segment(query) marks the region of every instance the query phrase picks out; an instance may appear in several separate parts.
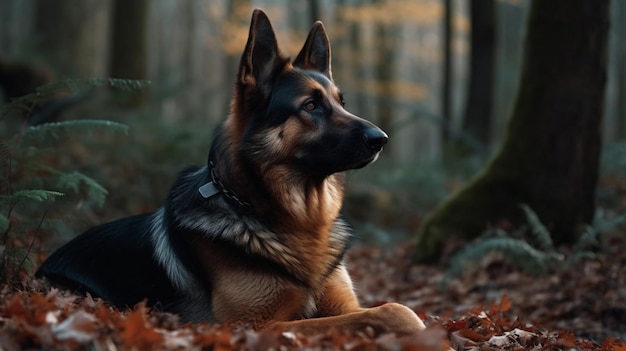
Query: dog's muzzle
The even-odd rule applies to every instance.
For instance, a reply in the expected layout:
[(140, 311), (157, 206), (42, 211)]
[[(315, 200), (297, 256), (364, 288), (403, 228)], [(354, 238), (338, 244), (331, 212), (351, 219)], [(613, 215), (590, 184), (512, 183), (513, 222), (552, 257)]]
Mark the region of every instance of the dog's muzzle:
[(388, 135), (381, 130), (382, 129), (376, 128), (367, 128), (363, 134), (363, 138), (366, 144), (372, 152), (378, 152), (382, 150), (383, 146), (387, 143), (388, 139)]

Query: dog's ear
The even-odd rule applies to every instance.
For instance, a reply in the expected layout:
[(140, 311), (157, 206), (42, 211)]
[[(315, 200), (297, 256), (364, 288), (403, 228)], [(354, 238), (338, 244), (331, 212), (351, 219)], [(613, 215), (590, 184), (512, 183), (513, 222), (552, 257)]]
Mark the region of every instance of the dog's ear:
[(255, 9), (253, 13), (249, 33), (247, 44), (242, 56), (238, 74), (238, 82), (245, 84), (249, 83), (258, 84), (271, 76), (278, 63), (282, 61), (275, 34), (267, 15), (261, 9)]
[(322, 73), (332, 80), (330, 48), (330, 43), (322, 22), (317, 21), (311, 29), (302, 49), (294, 61), (293, 65), (305, 69), (318, 71)]

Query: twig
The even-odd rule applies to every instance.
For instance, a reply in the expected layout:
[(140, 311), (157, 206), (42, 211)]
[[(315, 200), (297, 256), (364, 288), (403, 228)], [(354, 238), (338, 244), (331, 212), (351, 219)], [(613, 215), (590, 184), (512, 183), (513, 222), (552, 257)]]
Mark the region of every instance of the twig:
[(35, 241), (41, 228), (44, 221), (49, 210), (47, 209), (46, 209), (36, 229), (25, 254), (17, 268), (16, 273), (17, 274), (18, 274), (20, 270), (21, 270), (31, 251)]

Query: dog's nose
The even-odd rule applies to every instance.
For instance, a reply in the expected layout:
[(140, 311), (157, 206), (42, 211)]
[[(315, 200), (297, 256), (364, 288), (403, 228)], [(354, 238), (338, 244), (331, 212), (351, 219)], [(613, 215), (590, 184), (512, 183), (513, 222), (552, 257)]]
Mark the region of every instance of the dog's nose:
[(378, 128), (367, 128), (364, 133), (363, 136), (365, 143), (369, 146), (371, 150), (377, 152), (381, 150), (388, 140), (388, 135)]

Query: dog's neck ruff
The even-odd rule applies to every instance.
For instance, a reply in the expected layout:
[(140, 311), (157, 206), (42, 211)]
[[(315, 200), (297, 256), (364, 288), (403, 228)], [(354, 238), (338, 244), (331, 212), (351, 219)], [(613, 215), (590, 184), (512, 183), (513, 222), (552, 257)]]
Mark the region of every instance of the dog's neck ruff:
[(211, 181), (201, 186), (198, 190), (203, 198), (209, 198), (219, 193), (223, 194), (226, 198), (229, 201), (233, 204), (240, 210), (249, 210), (252, 206), (247, 202), (243, 201), (238, 197), (236, 193), (226, 188), (215, 171), (215, 167), (213, 161), (209, 161), (209, 170), (211, 178)]

